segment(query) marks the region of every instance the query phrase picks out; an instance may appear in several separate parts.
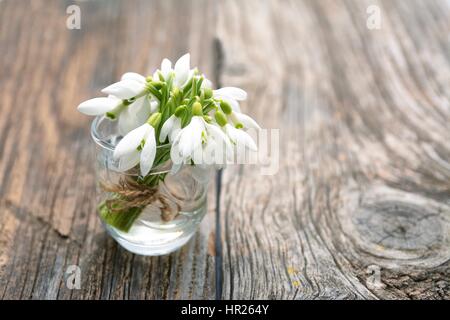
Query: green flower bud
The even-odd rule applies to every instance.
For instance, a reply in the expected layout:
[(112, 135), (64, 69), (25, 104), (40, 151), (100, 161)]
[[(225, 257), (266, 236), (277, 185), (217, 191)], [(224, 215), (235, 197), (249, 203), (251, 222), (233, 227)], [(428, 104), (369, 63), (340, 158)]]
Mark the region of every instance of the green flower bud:
[(172, 94), (175, 99), (178, 99), (180, 96), (181, 91), (180, 90), (178, 87), (174, 87), (172, 90)]
[(180, 105), (182, 106), (177, 107), (174, 113), (175, 116), (179, 118), (182, 118), (187, 110), (187, 107), (184, 105)]
[(155, 88), (159, 90), (160, 89), (161, 89), (164, 83), (160, 81), (153, 81), (152, 84)]
[(226, 115), (221, 111), (220, 110), (215, 112), (215, 119), (218, 124), (222, 127), (226, 125), (228, 123)]
[(228, 102), (221, 100), (220, 102), (220, 106), (223, 112), (227, 115), (231, 114), (232, 110), (232, 108)]
[(201, 116), (203, 115), (202, 106), (199, 102), (198, 103), (197, 101), (193, 103), (192, 108), (192, 114), (195, 116)]
[(153, 114), (152, 114), (146, 122), (155, 128), (159, 125), (162, 116), (160, 112), (158, 112)]
[(147, 76), (146, 78), (146, 82), (151, 82), (153, 80), (152, 76)]
[(212, 117), (208, 115), (204, 115), (203, 118), (207, 123), (211, 123), (212, 121)]
[(213, 95), (213, 93), (212, 89), (208, 88), (204, 88), (203, 90), (204, 94), (204, 98), (206, 99), (210, 99)]

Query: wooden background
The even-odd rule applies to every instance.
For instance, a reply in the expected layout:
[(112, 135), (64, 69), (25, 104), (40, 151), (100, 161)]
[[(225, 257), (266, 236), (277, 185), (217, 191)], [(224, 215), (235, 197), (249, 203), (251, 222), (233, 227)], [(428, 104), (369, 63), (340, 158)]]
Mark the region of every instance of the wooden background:
[[(110, 1), (2, 0), (0, 10), (0, 299), (25, 299), (305, 299), (450, 298), (450, 10), (450, 2), (443, 0), (353, 0), (266, 1), (262, 0)], [(264, 177), (256, 166), (234, 167), (224, 171), (211, 186), (209, 213), (195, 237), (181, 250), (168, 256), (150, 258), (132, 255), (116, 245), (104, 232), (95, 212), (93, 163), (89, 127), (91, 119), (76, 112), (77, 103), (97, 95), (100, 89), (117, 80), (124, 71), (149, 72), (165, 57), (175, 59), (189, 50), (194, 63), (221, 85), (237, 85), (248, 91), (250, 99), (242, 108), (266, 128), (280, 128), (280, 154), (278, 174)], [(81, 8), (81, 30), (66, 29), (66, 7), (75, 3)], [(81, 290), (70, 290), (66, 285), (66, 270), (71, 265), (81, 266)], [(381, 8), (381, 30), (369, 30), (366, 25), (368, 6), (374, 4)]]

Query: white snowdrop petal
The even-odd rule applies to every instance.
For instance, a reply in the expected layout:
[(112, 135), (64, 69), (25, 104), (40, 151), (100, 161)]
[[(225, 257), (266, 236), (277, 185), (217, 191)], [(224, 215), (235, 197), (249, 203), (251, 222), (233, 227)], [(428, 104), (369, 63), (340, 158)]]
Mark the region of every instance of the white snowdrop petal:
[(213, 93), (215, 94), (228, 97), (232, 99), (240, 101), (248, 99), (247, 98), (247, 93), (242, 89), (235, 87), (224, 87), (213, 91), (215, 92)]
[(150, 109), (148, 101), (145, 97), (141, 97), (131, 104), (120, 113), (118, 123), (119, 131), (123, 136), (132, 130), (144, 124), (148, 118), (150, 114)]
[(212, 83), (209, 79), (208, 80), (205, 76), (201, 85), (202, 90), (203, 89), (207, 88), (211, 89), (212, 87)]
[(119, 133), (123, 135), (125, 135), (132, 130), (139, 126), (139, 125), (134, 126), (136, 122), (135, 117), (134, 113), (130, 113), (129, 109), (126, 109), (120, 113), (118, 121), (118, 125)]
[(190, 54), (188, 53), (178, 59), (178, 60), (175, 64), (174, 69), (176, 73), (181, 72), (188, 72), (190, 68)]
[(174, 67), (175, 75), (175, 77), (174, 82), (176, 86), (181, 87), (185, 85), (189, 78), (190, 72), (190, 54), (184, 54), (176, 63)]
[(178, 118), (176, 118), (174, 122), (172, 127), (171, 132), (169, 135), (169, 142), (172, 143), (175, 139), (178, 134), (181, 130), (181, 120)]
[(145, 77), (137, 73), (133, 72), (127, 72), (122, 75), (121, 80), (133, 80), (139, 82), (145, 83), (146, 80)]
[(237, 144), (241, 143), (253, 151), (257, 151), (257, 147), (255, 143), (250, 135), (244, 131), (239, 129), (234, 129), (238, 131), (237, 132), (238, 139), (237, 140)]
[(220, 128), (214, 125), (207, 125), (207, 128), (212, 137), (216, 140), (216, 142), (222, 146), (224, 145), (226, 149), (225, 151), (227, 155), (232, 153), (232, 145), (229, 138), (227, 136)]
[(228, 123), (225, 127), (228, 135), (232, 141), (236, 144), (241, 144), (245, 146), (254, 151), (257, 151), (257, 147), (251, 136), (243, 130), (234, 128), (229, 124)]
[(170, 60), (165, 58), (166, 59), (163, 59), (161, 66), (161, 73), (166, 80), (169, 74), (172, 70), (172, 64)]
[(131, 169), (136, 166), (139, 162), (140, 158), (140, 154), (139, 151), (135, 150), (134, 152), (128, 154), (121, 157), (119, 161), (119, 170), (122, 171), (127, 171)]
[(115, 96), (121, 99), (129, 99), (137, 95), (142, 92), (145, 88), (145, 83), (141, 83), (135, 80), (127, 79), (115, 83), (103, 89), (102, 92), (106, 94), (110, 94)]
[(113, 110), (115, 108), (121, 103), (121, 100), (111, 97), (100, 97), (98, 98), (94, 98), (83, 102), (77, 107), (78, 111), (84, 114), (92, 116), (100, 115)]
[(174, 175), (179, 172), (182, 167), (182, 163), (173, 163), (172, 167), (170, 171), (170, 175)]
[(255, 129), (260, 130), (261, 128), (256, 121), (249, 116), (245, 114), (239, 113), (235, 113), (235, 115), (240, 122), (247, 128), (251, 128)]
[(159, 106), (159, 102), (155, 100), (150, 100), (150, 112), (152, 113), (156, 112)]
[(152, 128), (149, 124), (145, 123), (145, 124), (131, 131), (126, 135), (122, 139), (115, 148), (113, 156), (117, 159), (121, 157), (136, 150), (147, 133)]
[(188, 126), (182, 129), (180, 133), (179, 143), (179, 147), (181, 151), (181, 155), (184, 157), (188, 157), (192, 154), (193, 150), (201, 144), (201, 134), (203, 129), (202, 124), (198, 119), (200, 117), (194, 116)]
[(163, 125), (160, 131), (159, 141), (162, 143), (164, 142), (171, 131), (173, 127), (175, 120), (176, 116), (174, 115), (173, 115), (167, 119)]
[(142, 176), (146, 176), (150, 171), (153, 165), (156, 153), (156, 146), (155, 133), (153, 128), (152, 126), (147, 135), (145, 140), (145, 144), (142, 150), (140, 160), (140, 166), (141, 174)]

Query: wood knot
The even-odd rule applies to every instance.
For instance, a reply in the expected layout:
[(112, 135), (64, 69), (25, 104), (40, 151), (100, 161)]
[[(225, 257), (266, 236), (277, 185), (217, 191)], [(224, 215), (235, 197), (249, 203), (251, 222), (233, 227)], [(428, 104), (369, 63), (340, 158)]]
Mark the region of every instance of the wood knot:
[(375, 186), (362, 191), (353, 191), (345, 195), (346, 201), (341, 211), (344, 232), (353, 239), (352, 243), (356, 244), (358, 249), (370, 255), (371, 262), (388, 267), (398, 267), (407, 265), (436, 266), (450, 259), (450, 209), (448, 205), (420, 195), (382, 186)]
[(430, 211), (431, 208), (417, 206), (412, 203), (405, 203), (401, 201), (396, 201), (388, 200), (373, 203), (363, 204), (353, 217), (353, 221), (361, 236), (374, 243), (385, 248), (401, 250), (426, 250), (440, 244), (444, 238), (441, 219), (439, 212)]

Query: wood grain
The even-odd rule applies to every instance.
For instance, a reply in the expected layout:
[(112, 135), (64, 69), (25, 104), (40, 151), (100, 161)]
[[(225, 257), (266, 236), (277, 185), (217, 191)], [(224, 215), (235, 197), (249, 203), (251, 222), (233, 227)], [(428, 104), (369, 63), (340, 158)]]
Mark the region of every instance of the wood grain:
[[(119, 1), (78, 1), (81, 11), (81, 30), (66, 29), (66, 8), (74, 1), (20, 1), (0, 0), (0, 291), (0, 299), (341, 299), (450, 299), (450, 101), (450, 5), (445, 0), (352, 0), (259, 0)], [(105, 234), (95, 212), (94, 173), (88, 118), (76, 112), (77, 103), (93, 96), (127, 70), (145, 73), (155, 68), (163, 56), (174, 59), (189, 50), (196, 64), (223, 86), (237, 85), (249, 92), (249, 101), (241, 106), (265, 128), (279, 129), (279, 171), (274, 175), (262, 175), (260, 166), (229, 166), (211, 187), (208, 214), (195, 238), (181, 250), (166, 257), (144, 258), (127, 253)], [(80, 265), (83, 279), (80, 291), (68, 289), (65, 282), (67, 266)], [(381, 10), (381, 30), (367, 29), (367, 7), (376, 4)]]
[[(247, 88), (250, 98), (244, 109), (255, 116), (264, 128), (280, 128), (280, 167), (277, 175), (263, 176), (257, 166), (229, 168), (224, 172), (220, 206), (224, 247), (223, 265), (224, 271), (223, 298), (256, 299), (303, 299), (450, 298), (450, 248), (450, 159), (449, 130), (450, 108), (448, 100), (450, 75), (448, 34), (450, 30), (448, 2), (442, 1), (222, 1), (219, 11), (218, 35), (224, 47), (223, 83)], [(380, 30), (368, 30), (366, 8), (374, 3), (381, 8), (382, 26)]]
[[(115, 81), (126, 71), (146, 73), (157, 67), (163, 57), (174, 59), (189, 51), (195, 63), (206, 72), (212, 73), (212, 43), (214, 29), (207, 29), (207, 23), (213, 12), (208, 1), (126, 1), (77, 2), (81, 10), (81, 30), (66, 29), (66, 9), (72, 1), (1, 1), (0, 6), (0, 56), (1, 62), (0, 89), (1, 94), (0, 141), (0, 299), (144, 299), (215, 298), (214, 269), (214, 182), (211, 190), (210, 211), (195, 238), (180, 251), (169, 256), (150, 258), (135, 256), (125, 251), (106, 235), (95, 212), (93, 150), (89, 132), (90, 119), (78, 113), (75, 107), (82, 101), (98, 94), (100, 89)], [(80, 290), (69, 290), (66, 285), (66, 270), (69, 265), (80, 265), (82, 282)], [(206, 17), (205, 21), (194, 20), (194, 13)]]

